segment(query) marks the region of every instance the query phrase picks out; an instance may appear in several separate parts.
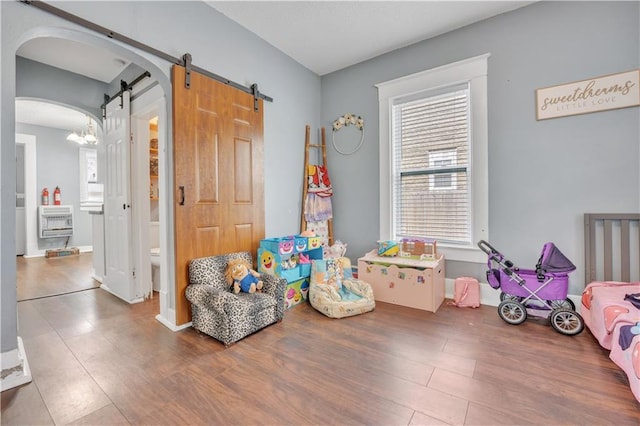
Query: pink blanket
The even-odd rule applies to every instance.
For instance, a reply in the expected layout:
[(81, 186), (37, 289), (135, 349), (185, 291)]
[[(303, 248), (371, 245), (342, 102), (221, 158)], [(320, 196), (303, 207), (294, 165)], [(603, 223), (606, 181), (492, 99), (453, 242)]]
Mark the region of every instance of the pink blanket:
[(626, 373), (634, 396), (640, 401), (640, 309), (625, 299), (625, 295), (629, 294), (640, 293), (640, 282), (629, 283), (611, 282), (595, 282), (588, 285), (585, 289), (582, 296), (582, 315), (588, 328), (603, 347), (611, 351), (609, 357)]

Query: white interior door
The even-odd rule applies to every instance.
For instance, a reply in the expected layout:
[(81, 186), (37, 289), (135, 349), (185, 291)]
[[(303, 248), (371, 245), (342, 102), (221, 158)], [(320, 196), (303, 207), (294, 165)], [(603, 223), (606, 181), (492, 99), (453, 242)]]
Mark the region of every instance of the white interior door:
[(24, 257), (34, 257), (40, 255), (44, 255), (44, 250), (40, 251), (38, 248), (37, 223), (37, 215), (39, 196), (36, 186), (37, 169), (36, 154), (36, 137), (32, 135), (22, 134), (16, 133), (16, 144), (24, 144), (24, 210), (25, 232), (25, 238)]
[(130, 232), (131, 226), (130, 177), (131, 134), (130, 129), (130, 95), (129, 91), (124, 91), (122, 97), (118, 97), (106, 106), (106, 116), (103, 127), (106, 153), (106, 166), (107, 172), (105, 186), (105, 203), (104, 207), (105, 223), (105, 266), (106, 274), (102, 287), (119, 297), (129, 302), (133, 301), (133, 290), (135, 286)]

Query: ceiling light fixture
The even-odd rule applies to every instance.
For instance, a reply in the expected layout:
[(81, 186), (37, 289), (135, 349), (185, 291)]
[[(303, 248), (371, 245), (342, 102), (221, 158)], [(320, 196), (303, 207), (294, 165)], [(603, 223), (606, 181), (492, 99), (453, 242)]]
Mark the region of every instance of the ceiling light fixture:
[(79, 134), (74, 131), (68, 135), (66, 139), (73, 142), (77, 143), (81, 145), (97, 145), (98, 141), (96, 132), (93, 126), (91, 118), (87, 116), (88, 120), (88, 124), (86, 132), (84, 130)]

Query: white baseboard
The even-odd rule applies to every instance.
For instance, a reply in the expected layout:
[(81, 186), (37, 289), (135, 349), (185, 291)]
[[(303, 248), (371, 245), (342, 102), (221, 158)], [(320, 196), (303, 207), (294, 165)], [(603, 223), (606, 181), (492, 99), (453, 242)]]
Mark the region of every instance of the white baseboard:
[[(491, 306), (498, 306), (500, 303), (500, 290), (492, 288), (488, 283), (484, 283), (480, 282), (480, 292), (481, 304)], [(445, 280), (445, 297), (452, 299), (454, 298), (454, 293), (455, 279), (447, 278)], [(574, 302), (576, 308), (576, 312), (581, 313), (581, 295), (567, 295), (568, 298)]]
[(101, 283), (100, 288), (106, 291), (122, 300), (126, 302), (126, 303), (133, 304), (144, 302), (144, 298), (137, 298), (132, 300), (128, 300), (124, 298), (120, 295), (112, 291), (105, 283)]
[(158, 314), (155, 318), (158, 321), (166, 327), (175, 332), (188, 328), (192, 326), (192, 322), (189, 322), (179, 326), (177, 326), (171, 323), (165, 319), (165, 318)]
[(154, 318), (166, 327), (175, 332), (175, 331), (179, 331), (188, 328), (192, 326), (192, 322), (190, 322), (180, 325), (179, 326), (174, 324), (159, 314)]
[(27, 383), (31, 382), (32, 378), (28, 362), (21, 337), (17, 337), (18, 348), (14, 350), (0, 354), (2, 369), (0, 383), (0, 391), (4, 391)]
[[(46, 250), (38, 250), (33, 254), (27, 255), (23, 255), (24, 258), (29, 258), (44, 257), (46, 254)], [(93, 252), (93, 246), (71, 246), (77, 248), (79, 248), (78, 249), (80, 253), (84, 253)]]

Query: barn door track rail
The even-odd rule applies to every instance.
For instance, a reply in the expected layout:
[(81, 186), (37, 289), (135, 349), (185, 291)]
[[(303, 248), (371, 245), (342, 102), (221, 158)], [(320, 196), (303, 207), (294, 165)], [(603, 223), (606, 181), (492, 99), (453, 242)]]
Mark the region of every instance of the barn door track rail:
[[(115, 94), (111, 96), (104, 94), (104, 102), (101, 106), (102, 114), (103, 118), (106, 118), (106, 106), (113, 100), (118, 97), (120, 97), (120, 108), (124, 107), (123, 106), (123, 92), (127, 91), (131, 91), (136, 84), (145, 78), (151, 76), (150, 71), (145, 71), (135, 79), (135, 80), (128, 84), (126, 81), (122, 80), (120, 82), (121, 89)], [(131, 96), (131, 102), (137, 96), (139, 96), (143, 93), (150, 87), (158, 83), (154, 83), (135, 96)]]
[(94, 23), (78, 16), (62, 10), (42, 1), (30, 0), (17, 0), (22, 3), (33, 6), (37, 8), (74, 23), (103, 35), (109, 38), (114, 39), (163, 59), (174, 64), (182, 66), (186, 68), (185, 87), (190, 89), (190, 72), (194, 71), (199, 73), (249, 94), (254, 97), (254, 110), (258, 111), (258, 100), (262, 99), (269, 102), (273, 102), (273, 98), (264, 94), (259, 92), (257, 84), (254, 84), (248, 87), (232, 81), (202, 68), (196, 66), (191, 63), (191, 55), (188, 53), (184, 54), (180, 59), (147, 45)]

